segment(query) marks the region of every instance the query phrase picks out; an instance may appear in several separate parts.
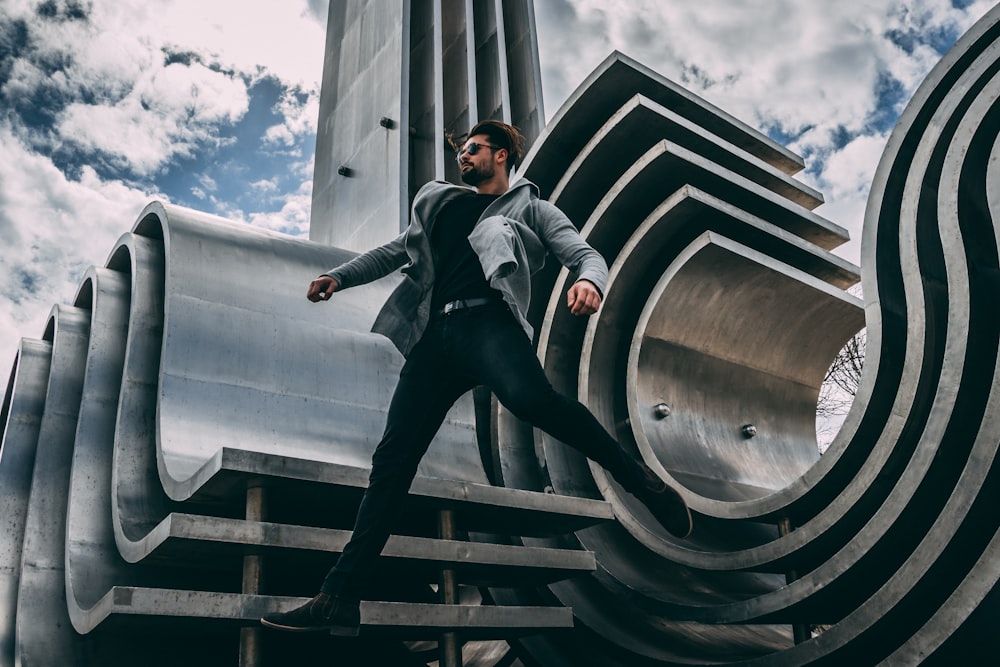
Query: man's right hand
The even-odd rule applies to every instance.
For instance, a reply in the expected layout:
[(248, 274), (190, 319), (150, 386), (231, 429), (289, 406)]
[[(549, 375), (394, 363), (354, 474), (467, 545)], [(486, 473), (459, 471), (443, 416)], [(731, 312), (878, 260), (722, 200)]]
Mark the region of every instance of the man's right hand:
[(337, 280), (327, 275), (322, 275), (312, 281), (309, 286), (307, 294), (307, 298), (312, 302), (326, 301), (330, 299), (333, 293), (339, 290), (340, 286)]

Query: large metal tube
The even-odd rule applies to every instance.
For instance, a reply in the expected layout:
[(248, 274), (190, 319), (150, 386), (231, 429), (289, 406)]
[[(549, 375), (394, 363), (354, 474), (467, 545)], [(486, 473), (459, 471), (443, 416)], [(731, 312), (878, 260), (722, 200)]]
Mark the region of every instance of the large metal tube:
[[(378, 304), (384, 300), (396, 277), (338, 294), (329, 307), (308, 303), (303, 288), (317, 274), (350, 258), (353, 254), (284, 236), (256, 231), (191, 211), (153, 204), (141, 216), (135, 231), (139, 235), (163, 238), (166, 264), (162, 345), (157, 392), (157, 442), (161, 480), (170, 497), (187, 498), (214, 472), (225, 449), (300, 460), (328, 462), (365, 470), (382, 430), (386, 408), (402, 359), (386, 340), (368, 332)], [(420, 467), (421, 475), (485, 483), (485, 475), (476, 453), (464, 446), (474, 430), (471, 398), (458, 403)], [(267, 277), (246, 286), (248, 273), (267, 266)]]

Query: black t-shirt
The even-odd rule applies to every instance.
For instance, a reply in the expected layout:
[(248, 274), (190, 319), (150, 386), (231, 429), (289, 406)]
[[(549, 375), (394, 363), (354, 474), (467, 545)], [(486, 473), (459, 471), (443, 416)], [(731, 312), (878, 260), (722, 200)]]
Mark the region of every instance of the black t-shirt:
[(470, 193), (461, 195), (445, 204), (437, 214), (430, 238), (435, 270), (435, 281), (431, 307), (436, 310), (453, 300), (479, 298), (502, 298), (500, 293), (490, 287), (479, 260), (468, 241), (468, 237), (485, 210), (500, 195), (483, 195)]

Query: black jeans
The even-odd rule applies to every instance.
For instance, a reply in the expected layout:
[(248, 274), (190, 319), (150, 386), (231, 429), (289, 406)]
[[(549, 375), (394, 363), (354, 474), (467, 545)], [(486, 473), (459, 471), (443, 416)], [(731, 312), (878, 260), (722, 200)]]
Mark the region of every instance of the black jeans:
[(320, 590), (330, 594), (358, 597), (392, 529), (392, 523), (405, 499), (420, 461), (453, 404), (464, 393), (479, 385), (486, 385), (513, 414), (576, 449), (608, 470), (627, 489), (642, 485), (643, 473), (636, 459), (624, 451), (584, 405), (555, 391), (546, 377), (526, 335), (505, 304), (459, 310), (443, 316), (435, 316), (403, 366), (389, 409), (384, 434), (373, 456), (369, 484), (359, 508), (353, 535), (338, 561), (325, 578)]

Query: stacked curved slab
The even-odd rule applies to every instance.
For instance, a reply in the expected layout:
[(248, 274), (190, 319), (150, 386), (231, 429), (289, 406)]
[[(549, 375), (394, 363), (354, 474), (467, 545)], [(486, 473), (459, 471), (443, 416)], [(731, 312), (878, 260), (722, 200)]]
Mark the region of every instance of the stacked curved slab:
[[(256, 627), (261, 614), (294, 604), (314, 588), (347, 539), (401, 359), (382, 338), (366, 332), (393, 279), (352, 290), (325, 309), (308, 303), (302, 289), (314, 275), (351, 257), (346, 251), (249, 228), (188, 210), (153, 203), (114, 247), (104, 267), (88, 270), (72, 306), (55, 306), (42, 340), (22, 340), (4, 399), (0, 476), (5, 526), (0, 542), (0, 665), (224, 664), (276, 655), (303, 659), (328, 654), (329, 646), (275, 636), (263, 645), (241, 639), (241, 628)], [(466, 594), (461, 605), (437, 605), (428, 584), (449, 568), (459, 582), (479, 585), (542, 584), (594, 570), (593, 556), (587, 552), (433, 539), (423, 536), (428, 520), (444, 509), (453, 510), (461, 527), (529, 535), (570, 531), (613, 517), (607, 503), (490, 486), (477, 450), (471, 399), (457, 405), (420, 468), (406, 516), (415, 524), (392, 538), (384, 553), (387, 569), (414, 583), (391, 602), (367, 603), (363, 612), (367, 634), (405, 639), (432, 639), (459, 626), (468, 633), (470, 651), (502, 659), (508, 644), (478, 641), (572, 624), (571, 610), (485, 606)], [(381, 642), (367, 648), (372, 658), (399, 664), (424, 664), (400, 642)], [(274, 564), (269, 578), (244, 579), (247, 556)], [(184, 641), (164, 640), (169, 631), (184, 633)]]
[[(578, 396), (659, 474), (682, 490), (696, 515), (692, 539), (675, 541), (598, 468), (543, 434), (525, 429), (500, 410), (498, 428), (505, 483), (609, 500), (619, 521), (543, 543), (592, 549), (599, 565), (594, 578), (556, 583), (532, 595), (574, 608), (578, 628), (572, 637), (525, 638), (522, 643), (545, 665), (726, 664), (754, 665), (859, 664), (987, 664), (995, 660), (989, 634), (996, 610), (998, 577), (995, 454), (1000, 441), (997, 242), (1000, 221), (1000, 7), (987, 14), (933, 70), (901, 118), (876, 175), (864, 229), (864, 307), (841, 290), (856, 279), (853, 268), (826, 252), (846, 238), (842, 230), (812, 213), (817, 196), (788, 177), (797, 161), (759, 135), (623, 56), (613, 55), (596, 71), (547, 128), (524, 170), (572, 219), (612, 266), (602, 311), (585, 323), (572, 321), (558, 301), (572, 277), (551, 272), (537, 294), (538, 353), (557, 386)], [(864, 379), (846, 423), (824, 456), (817, 455), (812, 431), (817, 388), (836, 349), (866, 322), (869, 336)], [(754, 425), (757, 436), (744, 438), (743, 425)], [(502, 601), (530, 599), (497, 592)]]

